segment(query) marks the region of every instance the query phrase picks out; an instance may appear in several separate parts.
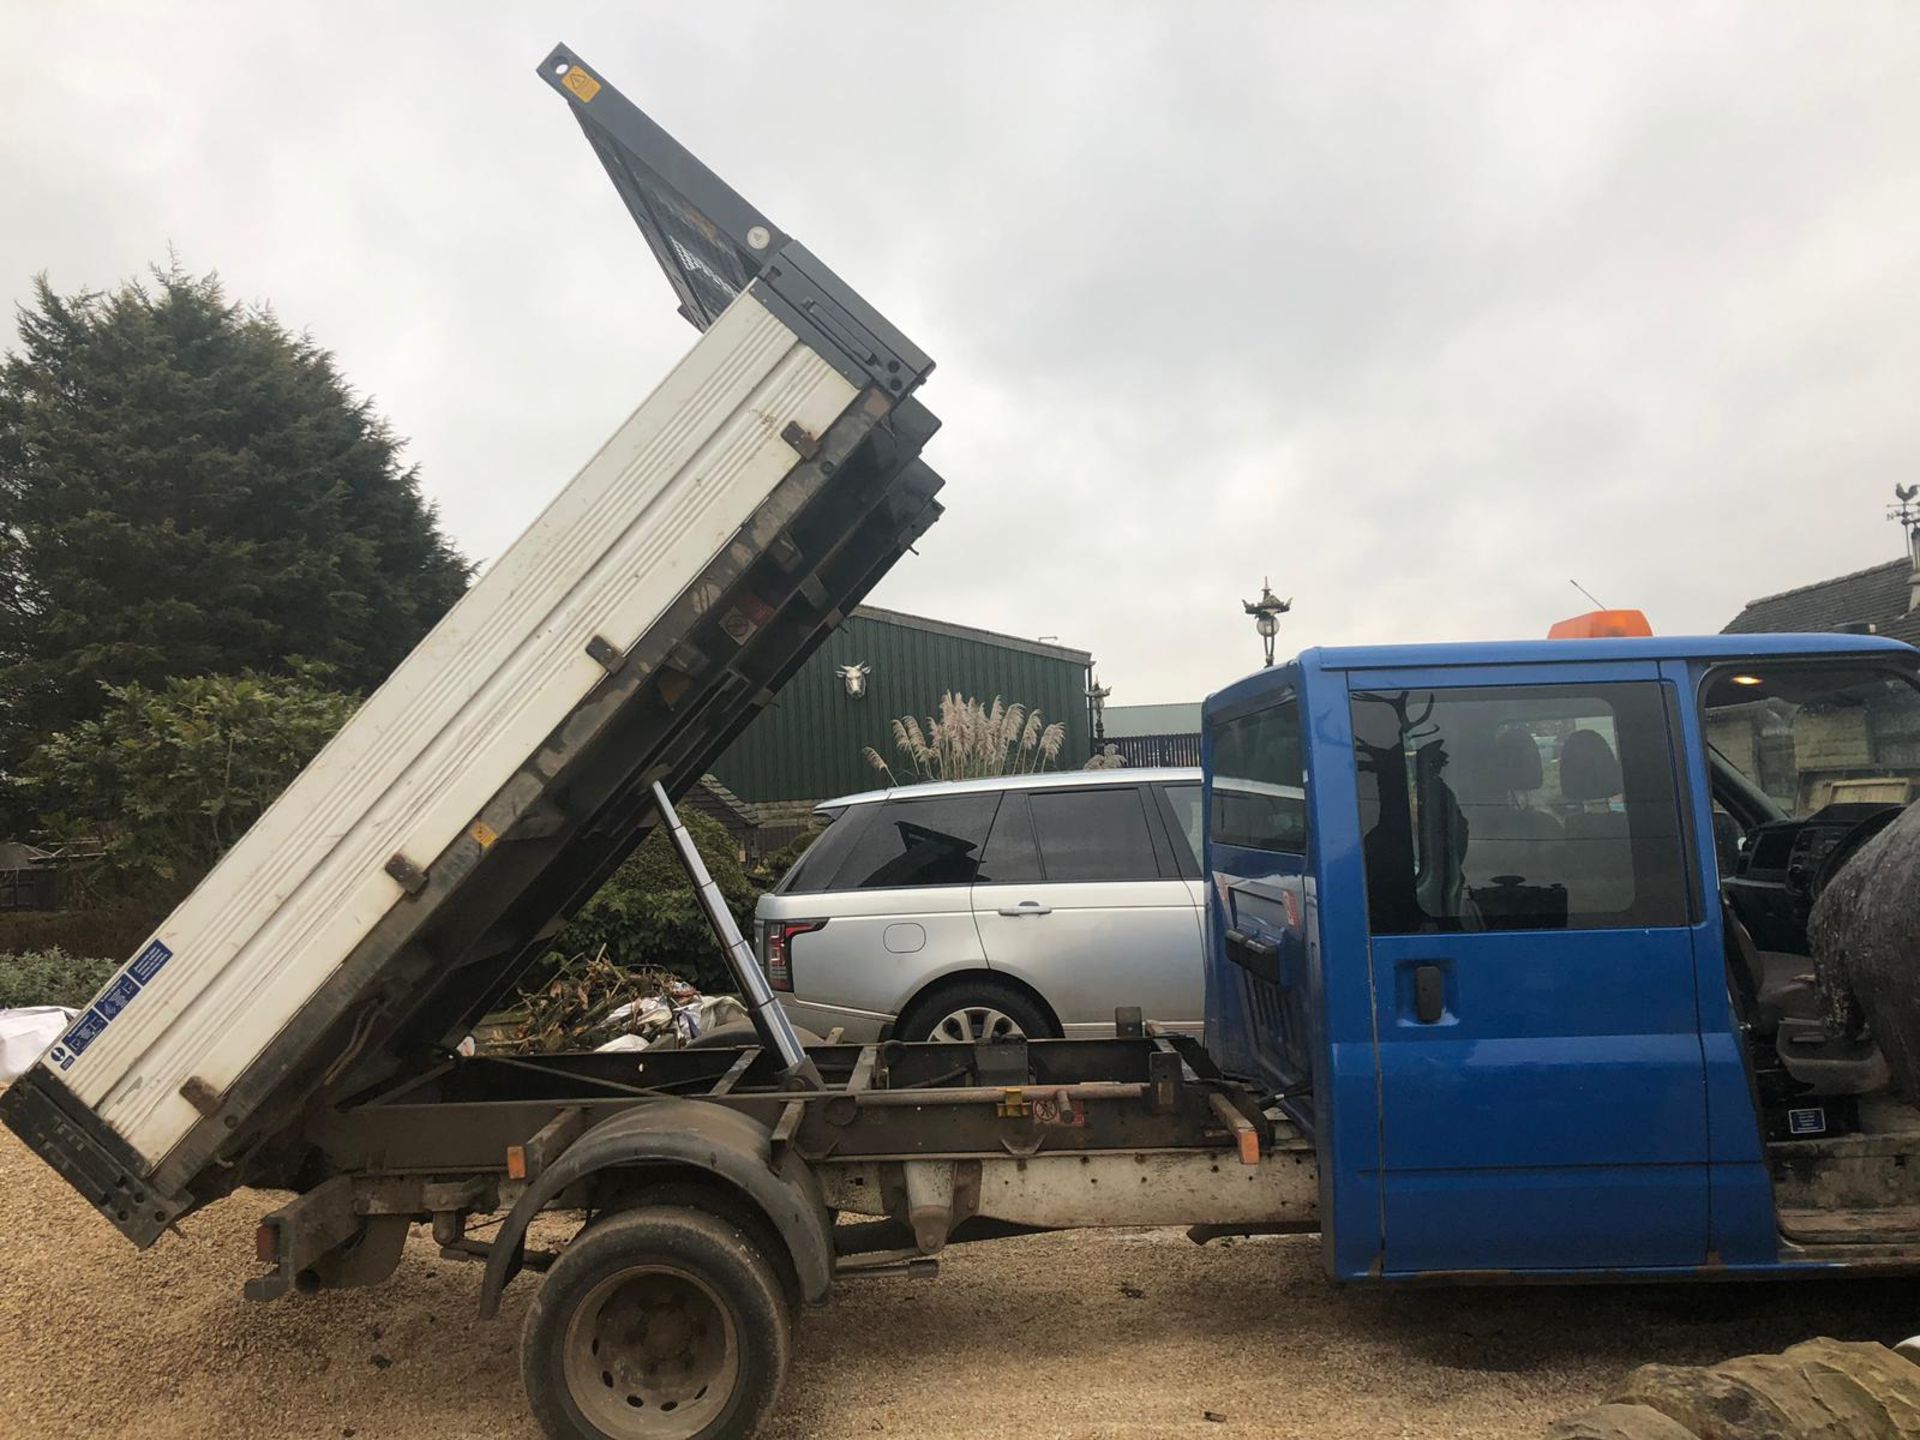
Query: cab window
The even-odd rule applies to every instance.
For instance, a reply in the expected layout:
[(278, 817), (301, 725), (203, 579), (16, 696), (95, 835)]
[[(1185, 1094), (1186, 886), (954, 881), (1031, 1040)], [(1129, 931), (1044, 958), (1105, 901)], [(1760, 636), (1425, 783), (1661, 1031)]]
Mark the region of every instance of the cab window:
[(1291, 698), (1275, 706), (1214, 725), (1210, 744), (1212, 765), (1210, 833), (1215, 844), (1299, 854), (1306, 852), (1307, 828), (1303, 757), (1298, 700)]
[(1688, 888), (1663, 688), (1655, 682), (1447, 689), (1355, 694), (1352, 702), (1369, 912), (1374, 933), (1677, 926), (1688, 922)]

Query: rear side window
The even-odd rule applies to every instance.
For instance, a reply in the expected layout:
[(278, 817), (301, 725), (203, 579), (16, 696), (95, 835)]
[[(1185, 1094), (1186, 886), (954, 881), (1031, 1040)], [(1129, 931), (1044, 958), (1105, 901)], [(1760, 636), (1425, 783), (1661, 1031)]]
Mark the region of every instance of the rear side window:
[(876, 807), (862, 805), (826, 814), (827, 826), (788, 871), (776, 888), (778, 893), (818, 893), (827, 889), (833, 876)]
[(916, 800), (890, 800), (872, 808), (879, 812), (865, 825), (824, 888), (838, 890), (971, 885), (977, 876), (982, 850), (1000, 798), (997, 792)]
[(1173, 816), (1178, 836), (1183, 838), (1187, 847), (1193, 873), (1197, 874), (1203, 848), (1203, 820), (1202, 789), (1198, 783), (1166, 785), (1163, 789)]
[(1276, 706), (1216, 725), (1212, 738), (1212, 789), (1211, 836), (1216, 844), (1297, 854), (1306, 852), (1307, 828), (1303, 757), (1297, 699), (1289, 699)]
[(982, 884), (1029, 883), (1040, 881), (1043, 877), (1026, 794), (1019, 791), (1007, 792), (1002, 801), (986, 846), (977, 881)]
[(1046, 878), (1049, 882), (1088, 882), (1154, 880), (1160, 875), (1141, 792), (1134, 786), (1107, 786), (1082, 790), (1031, 792), (1028, 798), (1034, 833), (1039, 845)]

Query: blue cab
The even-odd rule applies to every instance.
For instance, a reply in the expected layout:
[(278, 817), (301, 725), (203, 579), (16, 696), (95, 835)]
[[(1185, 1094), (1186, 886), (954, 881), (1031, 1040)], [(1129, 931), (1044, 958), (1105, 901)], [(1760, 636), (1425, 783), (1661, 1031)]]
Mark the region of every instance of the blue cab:
[(1889, 1090), (1886, 1064), (1870, 1040), (1831, 1034), (1814, 981), (1806, 915), (1827, 877), (1920, 791), (1920, 652), (1876, 636), (1824, 634), (1567, 640), (1316, 649), (1213, 694), (1203, 712), (1208, 900), (1207, 1048), (1225, 1071), (1259, 1080), (1315, 1145), (1325, 1266), (1341, 1280), (1763, 1273), (1911, 1265), (1920, 1255), (1920, 1112)]

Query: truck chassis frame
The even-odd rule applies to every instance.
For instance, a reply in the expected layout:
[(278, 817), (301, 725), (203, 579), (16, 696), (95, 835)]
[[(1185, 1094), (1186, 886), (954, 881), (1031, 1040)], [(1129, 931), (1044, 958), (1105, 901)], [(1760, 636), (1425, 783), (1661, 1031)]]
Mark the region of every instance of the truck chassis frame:
[[(861, 1239), (898, 1238), (899, 1260), (930, 1258), (972, 1221), (971, 1232), (1109, 1225), (1193, 1225), (1217, 1234), (1317, 1229), (1317, 1184), (1311, 1144), (1251, 1090), (1218, 1074), (1197, 1041), (1149, 1033), (1135, 1012), (1121, 1012), (1116, 1039), (815, 1046), (807, 1052), (822, 1077), (820, 1089), (787, 1089), (778, 1052), (762, 1047), (449, 1059), (357, 1103), (313, 1117), (307, 1129), (328, 1175), (266, 1223), (261, 1256), (276, 1268), (255, 1287), (258, 1298), (331, 1283), (315, 1260), (361, 1237), (336, 1211), (343, 1200), (362, 1217), (398, 1213), (433, 1224), (444, 1249), (472, 1256), (493, 1250), (464, 1239), (467, 1219), (506, 1207), (524, 1218), (551, 1205), (594, 1209), (594, 1180), (607, 1170), (668, 1162), (645, 1143), (529, 1207), (535, 1188), (582, 1140), (609, 1125), (667, 1109), (683, 1129), (699, 1128), (699, 1109), (731, 1111), (763, 1138), (753, 1159), (772, 1173), (798, 1169), (817, 1188), (823, 1210), (886, 1217), (905, 1229), (874, 1230)], [(837, 1238), (831, 1274), (858, 1273), (848, 1238)], [(334, 1211), (308, 1199), (330, 1186)]]

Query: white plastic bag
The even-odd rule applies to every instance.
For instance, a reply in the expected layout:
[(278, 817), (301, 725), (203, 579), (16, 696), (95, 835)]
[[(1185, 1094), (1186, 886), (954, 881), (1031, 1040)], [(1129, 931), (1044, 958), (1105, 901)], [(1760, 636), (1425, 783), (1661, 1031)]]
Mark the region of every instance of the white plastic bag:
[(35, 1006), (0, 1010), (0, 1083), (8, 1083), (25, 1073), (65, 1031), (76, 1017), (77, 1011), (58, 1006)]

